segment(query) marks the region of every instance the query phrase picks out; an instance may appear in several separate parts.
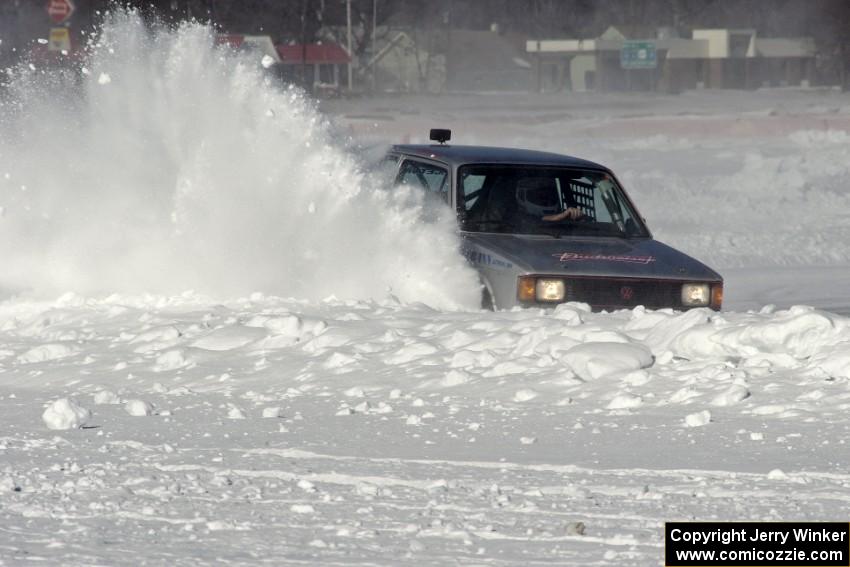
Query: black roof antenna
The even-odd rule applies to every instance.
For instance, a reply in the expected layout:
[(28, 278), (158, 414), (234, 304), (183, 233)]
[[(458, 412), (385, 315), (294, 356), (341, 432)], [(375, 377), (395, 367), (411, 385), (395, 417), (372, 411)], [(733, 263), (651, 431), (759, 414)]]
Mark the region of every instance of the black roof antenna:
[(451, 139), (451, 129), (430, 129), (430, 139), (444, 145), (448, 141)]

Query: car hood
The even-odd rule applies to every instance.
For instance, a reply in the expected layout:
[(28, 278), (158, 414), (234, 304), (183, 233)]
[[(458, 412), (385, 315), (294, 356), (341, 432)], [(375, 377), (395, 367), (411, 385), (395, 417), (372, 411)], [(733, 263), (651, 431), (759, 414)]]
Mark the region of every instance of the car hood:
[(718, 281), (722, 280), (721, 276), (705, 265), (689, 256), (653, 239), (647, 238), (628, 239), (613, 237), (560, 237), (498, 234), (490, 233), (464, 233), (464, 238), (469, 245), (485, 249), (509, 259), (519, 269), (529, 273), (648, 278), (687, 280)]

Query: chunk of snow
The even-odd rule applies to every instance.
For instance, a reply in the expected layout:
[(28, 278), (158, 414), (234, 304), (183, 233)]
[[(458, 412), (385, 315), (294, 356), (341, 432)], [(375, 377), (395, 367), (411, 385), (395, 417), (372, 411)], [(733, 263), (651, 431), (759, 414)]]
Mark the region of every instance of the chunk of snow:
[(365, 396), (365, 392), (364, 392), (363, 388), (354, 386), (344, 391), (344, 395), (348, 397), (361, 398)]
[(440, 381), (440, 385), (444, 387), (453, 387), (465, 384), (471, 381), (471, 375), (465, 372), (454, 369), (448, 372), (444, 378)]
[(91, 412), (79, 405), (73, 400), (69, 398), (61, 398), (51, 403), (42, 414), (42, 418), (45, 424), (49, 429), (56, 430), (64, 430), (81, 428), (91, 419)]
[(513, 397), (513, 401), (518, 402), (524, 402), (529, 401), (537, 397), (539, 393), (531, 389), (522, 389), (515, 392)]
[(153, 414), (153, 405), (141, 399), (130, 399), (125, 402), (124, 406), (125, 412), (132, 416), (139, 417), (149, 416)]
[(787, 411), (788, 407), (782, 404), (770, 404), (756, 407), (751, 411), (755, 415), (774, 415), (782, 413)]
[(687, 427), (699, 427), (707, 425), (711, 420), (711, 413), (707, 409), (702, 411), (693, 413), (686, 416), (684, 421)]
[(165, 352), (157, 357), (154, 371), (159, 372), (171, 371), (179, 369), (189, 365), (189, 361), (185, 358), (183, 350), (178, 349), (174, 349)]
[(634, 371), (651, 366), (654, 360), (652, 354), (646, 346), (630, 343), (600, 342), (591, 342), (575, 346), (565, 353), (564, 360), (577, 375), (583, 379), (590, 380), (602, 378), (617, 373)]
[(93, 400), (95, 404), (100, 405), (111, 405), (120, 404), (121, 400), (119, 396), (110, 390), (105, 389), (99, 391), (93, 396)]
[(767, 478), (771, 480), (786, 480), (790, 477), (783, 471), (777, 468), (778, 469), (773, 469), (767, 474)]
[(282, 414), (282, 411), (280, 407), (265, 407), (262, 412), (262, 418), (280, 418)]
[(228, 410), (227, 417), (230, 419), (246, 419), (247, 416), (243, 410), (237, 406), (231, 404)]
[(64, 358), (74, 353), (74, 350), (68, 346), (63, 344), (44, 344), (30, 349), (18, 356), (18, 362), (29, 364), (32, 363), (47, 362)]
[(229, 326), (214, 330), (204, 336), (197, 339), (191, 343), (193, 347), (211, 351), (231, 351), (245, 346), (267, 336), (266, 330), (242, 326)]
[(356, 358), (347, 354), (340, 352), (334, 352), (323, 364), (323, 368), (332, 369), (342, 368), (358, 361)]
[(617, 410), (618, 409), (627, 409), (640, 407), (643, 403), (643, 400), (640, 396), (629, 393), (621, 393), (611, 400), (611, 402), (607, 405), (607, 409)]
[(710, 403), (715, 406), (730, 406), (746, 399), (750, 396), (750, 392), (746, 387), (739, 385), (733, 385), (713, 398)]
[(375, 496), (379, 495), (380, 491), (379, 486), (369, 483), (362, 482), (364, 483), (358, 483), (355, 488), (357, 494), (368, 496)]
[(642, 386), (646, 384), (651, 380), (651, 376), (647, 371), (643, 370), (636, 370), (638, 371), (631, 372), (623, 377), (623, 382), (632, 386)]

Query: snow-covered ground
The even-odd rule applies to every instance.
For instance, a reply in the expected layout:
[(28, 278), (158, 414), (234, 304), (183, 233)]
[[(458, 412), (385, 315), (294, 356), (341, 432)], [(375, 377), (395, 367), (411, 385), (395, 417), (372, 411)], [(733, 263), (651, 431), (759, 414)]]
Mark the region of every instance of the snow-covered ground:
[[(330, 101), (320, 104), (330, 125), (294, 92), (280, 93), (262, 83), (253, 66), (208, 48), (208, 32), (197, 27), (146, 35), (133, 17), (119, 16), (87, 64), (82, 102), (73, 108), (51, 101), (52, 84), (39, 70), (23, 70), (4, 97), (0, 146), (0, 247), (4, 260), (0, 322), (0, 564), (108, 565), (291, 564), (658, 565), (663, 551), (664, 520), (836, 520), (845, 515), (850, 497), (850, 320), (834, 312), (850, 313), (850, 190), (850, 97), (831, 91), (702, 92), (679, 95), (463, 95)], [(431, 126), (451, 126), (457, 142), (524, 146), (564, 152), (604, 162), (618, 172), (657, 237), (712, 264), (726, 276), (726, 311), (590, 313), (578, 303), (551, 310), (477, 311), (467, 284), (475, 278), (457, 255), (450, 219), (436, 218), (414, 194), (391, 195), (359, 171), (358, 161), (391, 141), (424, 139)]]
[[(3, 341), (0, 406), (0, 561), (10, 565), (37, 559), (66, 564), (148, 564), (249, 563), (488, 564), (659, 564), (663, 520), (763, 519), (768, 520), (834, 519), (845, 514), (850, 497), (847, 412), (850, 407), (850, 320), (809, 309), (743, 314), (631, 312), (597, 316), (571, 304), (550, 312), (531, 310), (497, 313), (436, 311), (425, 306), (338, 300), (314, 303), (257, 296), (220, 303), (199, 296), (145, 297), (116, 296), (97, 301), (70, 295), (51, 302), (10, 301), (0, 306)], [(45, 403), (63, 399), (75, 429), (54, 431), (55, 413), (42, 414)]]

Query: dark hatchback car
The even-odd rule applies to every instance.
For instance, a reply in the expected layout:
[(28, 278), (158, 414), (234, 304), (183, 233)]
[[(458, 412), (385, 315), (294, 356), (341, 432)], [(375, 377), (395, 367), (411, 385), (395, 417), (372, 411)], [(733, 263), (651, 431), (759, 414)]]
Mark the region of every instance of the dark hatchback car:
[(422, 188), (455, 210), (459, 220), (463, 254), (478, 270), (482, 283), (482, 307), (547, 306), (572, 301), (587, 303), (596, 311), (636, 307), (687, 309), (706, 306), (719, 311), (722, 302), (723, 280), (719, 274), (693, 258), (653, 239), (650, 231), (612, 172), (602, 165), (568, 156), (529, 150), (472, 146), (448, 146), (449, 130), (431, 130), (431, 139), (440, 143), (432, 145), (395, 145), (386, 154), (384, 165), (394, 169), (396, 183)]

